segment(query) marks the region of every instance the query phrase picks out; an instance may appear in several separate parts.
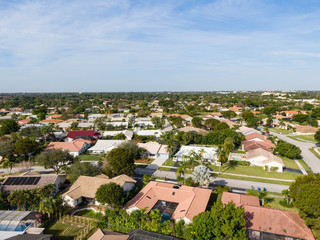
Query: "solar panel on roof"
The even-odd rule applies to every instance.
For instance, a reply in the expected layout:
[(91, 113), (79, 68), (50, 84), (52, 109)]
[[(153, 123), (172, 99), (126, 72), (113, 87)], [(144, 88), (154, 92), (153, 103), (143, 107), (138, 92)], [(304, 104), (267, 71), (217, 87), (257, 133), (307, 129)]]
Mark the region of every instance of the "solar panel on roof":
[(22, 185), (26, 185), (26, 181), (28, 180), (28, 177), (24, 177), (21, 183), (19, 184)]
[(17, 177), (16, 181), (13, 181), (15, 182), (11, 185), (21, 185), (21, 183), (23, 180), (23, 178), (21, 177)]
[(37, 185), (41, 177), (35, 177), (35, 179), (32, 185)]
[(3, 185), (11, 185), (14, 180), (14, 177), (9, 177), (4, 183)]
[(26, 182), (25, 185), (32, 185), (32, 184), (34, 181), (35, 180), (31, 178), (33, 177), (29, 177)]

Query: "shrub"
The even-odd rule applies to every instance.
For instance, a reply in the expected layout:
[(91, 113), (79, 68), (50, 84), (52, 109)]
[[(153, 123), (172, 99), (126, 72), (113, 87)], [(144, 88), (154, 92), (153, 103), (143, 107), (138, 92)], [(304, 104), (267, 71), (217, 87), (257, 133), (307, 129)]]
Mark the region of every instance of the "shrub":
[(293, 203), (287, 203), (287, 201), (288, 200), (284, 199), (280, 201), (279, 200), (280, 205), (284, 207), (291, 208), (294, 206)]
[(186, 179), (185, 184), (187, 186), (193, 186), (194, 184), (194, 182), (192, 178), (190, 177)]
[(265, 171), (268, 171), (268, 166), (266, 164), (264, 167)]
[(270, 169), (271, 171), (275, 172), (280, 168), (276, 167), (271, 167)]

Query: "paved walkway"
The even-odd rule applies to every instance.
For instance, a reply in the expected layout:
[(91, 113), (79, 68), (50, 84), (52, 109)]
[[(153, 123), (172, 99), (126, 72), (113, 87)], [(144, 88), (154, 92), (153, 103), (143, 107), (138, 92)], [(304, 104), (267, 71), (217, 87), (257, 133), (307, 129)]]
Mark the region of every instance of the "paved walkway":
[(307, 173), (305, 169), (303, 167), (298, 160), (295, 160), (295, 162), (300, 169), (303, 174), (306, 175), (307, 175)]

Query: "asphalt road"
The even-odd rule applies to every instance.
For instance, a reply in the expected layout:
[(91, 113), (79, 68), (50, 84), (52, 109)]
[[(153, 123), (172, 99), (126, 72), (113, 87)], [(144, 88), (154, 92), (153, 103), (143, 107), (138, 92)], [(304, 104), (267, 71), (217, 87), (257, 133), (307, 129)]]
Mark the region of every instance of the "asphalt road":
[[(266, 187), (267, 191), (281, 193), (283, 189), (287, 189), (290, 187), (286, 185), (285, 185), (257, 182), (241, 180), (221, 178), (217, 177), (218, 178), (212, 178), (211, 184), (218, 185), (225, 185), (229, 186), (235, 190), (244, 191), (247, 189), (251, 189), (253, 186), (255, 190), (259, 187), (262, 189)], [(150, 169), (142, 168), (139, 168), (135, 169), (136, 174), (140, 175), (149, 174), (147, 175), (158, 177), (165, 178), (168, 180), (175, 180), (176, 178), (175, 172), (165, 171), (159, 171), (161, 170), (154, 171)], [(187, 174), (185, 178), (191, 177), (191, 174)]]
[(303, 159), (310, 168), (311, 168), (312, 172), (316, 173), (320, 173), (320, 159), (317, 158), (309, 149), (316, 146), (314, 143), (303, 142), (294, 140), (290, 138), (285, 135), (280, 134), (272, 132), (269, 132), (273, 135), (276, 136), (281, 139), (297, 146), (301, 149), (301, 155)]

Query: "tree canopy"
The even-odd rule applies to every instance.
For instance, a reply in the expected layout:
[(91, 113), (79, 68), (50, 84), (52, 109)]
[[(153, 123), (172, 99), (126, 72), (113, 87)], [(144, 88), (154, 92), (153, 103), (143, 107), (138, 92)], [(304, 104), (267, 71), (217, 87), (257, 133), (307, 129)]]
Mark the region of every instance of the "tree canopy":
[(124, 193), (123, 188), (119, 185), (115, 183), (111, 182), (111, 183), (101, 185), (97, 190), (96, 194), (95, 196), (97, 201), (102, 204), (107, 204), (114, 208), (120, 208), (124, 202)]

